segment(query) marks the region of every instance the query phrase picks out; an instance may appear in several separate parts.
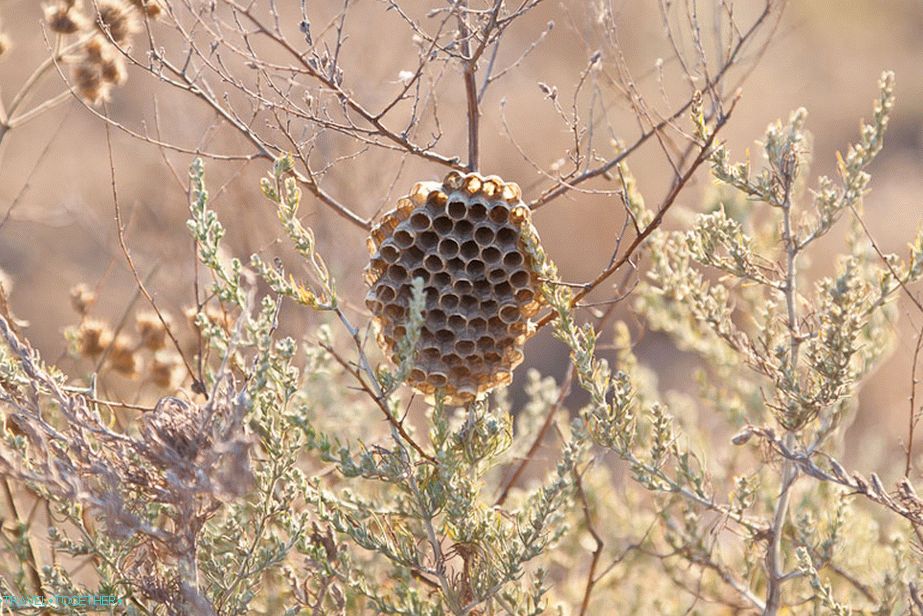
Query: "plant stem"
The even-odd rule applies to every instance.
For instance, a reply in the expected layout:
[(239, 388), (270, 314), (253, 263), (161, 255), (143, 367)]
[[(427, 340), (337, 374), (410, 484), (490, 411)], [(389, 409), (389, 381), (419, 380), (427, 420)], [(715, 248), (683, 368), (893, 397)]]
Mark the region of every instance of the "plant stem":
[[(770, 529), (770, 540), (765, 559), (766, 568), (769, 578), (764, 616), (775, 616), (781, 605), (782, 586), (784, 582), (784, 557), (782, 553), (782, 539), (787, 520), (791, 494), (790, 490), (798, 476), (798, 469), (793, 460), (785, 459), (782, 468), (780, 492), (776, 504)], [(797, 256), (799, 247), (793, 235), (791, 216), (791, 185), (794, 179), (787, 173), (785, 195), (781, 206), (783, 217), (783, 239), (786, 252), (786, 267), (784, 293), (786, 305), (790, 344), (790, 355), (788, 365), (792, 385), (797, 388), (797, 368), (801, 339), (798, 333), (797, 294)], [(793, 449), (796, 438), (794, 432), (787, 430), (784, 439), (786, 448)]]

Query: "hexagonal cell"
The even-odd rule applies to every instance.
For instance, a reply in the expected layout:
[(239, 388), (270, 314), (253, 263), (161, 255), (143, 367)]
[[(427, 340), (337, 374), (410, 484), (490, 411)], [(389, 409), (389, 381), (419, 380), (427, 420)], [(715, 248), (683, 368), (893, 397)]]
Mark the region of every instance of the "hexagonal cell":
[(437, 233), (430, 231), (426, 231), (417, 235), (417, 246), (425, 252), (430, 251), (436, 247), (440, 239)]
[(512, 287), (508, 282), (505, 281), (497, 283), (493, 286), (494, 294), (498, 297), (502, 297), (509, 296), (512, 292)]
[(521, 288), (515, 292), (514, 296), (517, 301), (521, 304), (525, 304), (533, 301), (535, 297), (535, 292), (528, 288)]
[(435, 273), (443, 271), (445, 267), (445, 263), (442, 257), (437, 254), (430, 254), (424, 258), (424, 267), (428, 273)]
[(428, 380), (433, 386), (438, 388), (443, 387), (449, 382), (449, 378), (446, 374), (442, 372), (435, 371), (428, 374)]
[(500, 318), (504, 323), (509, 324), (514, 322), (519, 319), (520, 313), (518, 307), (514, 304), (506, 304), (500, 308), (499, 315)]
[(402, 260), (409, 265), (414, 265), (421, 263), (426, 253), (417, 246), (412, 246), (404, 252), (404, 257)]
[(464, 218), (467, 210), (467, 206), (464, 201), (454, 200), (448, 203), (447, 212), (450, 217), (455, 220), (460, 220)]
[(439, 241), (438, 251), (441, 256), (446, 259), (451, 258), (457, 255), (460, 249), (459, 244), (455, 239), (446, 237)]
[(391, 286), (385, 283), (382, 283), (375, 288), (375, 297), (382, 302), (390, 302), (394, 300), (398, 292)]
[(494, 230), (489, 225), (479, 225), (474, 232), (474, 240), (482, 247), (486, 247), (493, 243), (496, 237)]
[(447, 328), (454, 332), (458, 332), (462, 330), (466, 327), (467, 323), (467, 319), (462, 315), (458, 314), (454, 314), (447, 317)]
[(465, 270), (468, 275), (474, 277), (478, 277), (482, 275), (486, 269), (484, 263), (477, 258), (473, 258), (466, 266)]
[(500, 250), (494, 246), (488, 246), (481, 251), (481, 259), (486, 263), (490, 264), (494, 264), (499, 262), (502, 256), (502, 254)]
[(473, 352), (476, 348), (475, 342), (471, 340), (464, 339), (456, 342), (455, 345), (455, 351), (461, 355), (466, 356)]
[(447, 272), (443, 271), (433, 275), (431, 280), (433, 284), (439, 288), (443, 288), (448, 286), (451, 284), (452, 276)]
[(471, 221), (475, 222), (483, 220), (487, 217), (488, 210), (486, 204), (480, 201), (471, 202), (468, 208), (467, 217)]
[(444, 293), (439, 299), (439, 303), (443, 310), (450, 311), (455, 309), (459, 304), (459, 296), (452, 293)]
[(417, 267), (411, 272), (410, 276), (411, 280), (419, 278), (423, 280), (425, 285), (429, 281), (430, 277), (430, 272), (426, 269), (422, 267)]
[(507, 280), (507, 272), (504, 268), (500, 267), (496, 267), (489, 270), (487, 274), (487, 278), (490, 282), (495, 283), (503, 282)]
[(529, 286), (531, 282), (531, 277), (529, 273), (523, 269), (519, 269), (512, 272), (509, 279), (510, 283), (514, 287), (518, 289), (523, 289)]
[(407, 270), (402, 266), (398, 264), (391, 264), (387, 270), (387, 274), (391, 281), (397, 284), (402, 284), (407, 278)]
[(472, 223), (467, 220), (461, 220), (454, 223), (453, 229), (453, 233), (455, 237), (462, 238), (467, 238), (471, 236), (474, 227)]
[(387, 263), (390, 264), (396, 263), (401, 257), (401, 249), (396, 246), (393, 240), (388, 240), (382, 244), (379, 251), (383, 260)]
[(488, 213), (490, 219), (496, 223), (501, 224), (507, 222), (509, 215), (509, 209), (507, 205), (500, 203), (493, 204)]
[(452, 274), (457, 274), (463, 271), (465, 266), (465, 262), (462, 258), (458, 257), (454, 257), (447, 262), (447, 270)]
[(467, 261), (475, 257), (480, 253), (480, 249), (476, 242), (472, 240), (468, 240), (461, 245), (460, 249), (460, 253), (461, 257)]
[(503, 257), (503, 265), (510, 269), (515, 268), (523, 264), (524, 260), (523, 254), (515, 250), (513, 250), (505, 253)]
[(447, 216), (439, 216), (433, 220), (432, 229), (441, 235), (444, 235), (450, 233), (453, 227), (453, 221)]
[(478, 308), (480, 303), (478, 299), (475, 296), (468, 294), (460, 296), (459, 308), (466, 313), (471, 313)]
[(427, 197), (427, 204), (429, 207), (437, 209), (444, 208), (448, 199), (446, 194), (441, 190), (432, 190)]
[(413, 244), (414, 238), (413, 234), (406, 229), (398, 229), (393, 237), (394, 243), (401, 249), (407, 249)]
[(508, 247), (514, 245), (519, 235), (517, 231), (513, 228), (508, 226), (503, 226), (496, 232), (496, 241), (503, 246)]
[(424, 210), (418, 210), (413, 213), (409, 219), (412, 228), (416, 231), (421, 232), (429, 229), (432, 225), (432, 221), (429, 214)]
[(425, 323), (427, 327), (435, 331), (442, 327), (446, 322), (446, 315), (444, 311), (439, 309), (428, 310), (425, 319)]

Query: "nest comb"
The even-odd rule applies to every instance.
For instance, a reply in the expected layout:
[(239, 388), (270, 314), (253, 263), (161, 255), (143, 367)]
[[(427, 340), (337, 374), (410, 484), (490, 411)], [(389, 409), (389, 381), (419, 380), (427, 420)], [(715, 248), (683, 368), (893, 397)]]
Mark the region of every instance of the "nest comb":
[(538, 243), (528, 207), (521, 200), (520, 187), (494, 176), (484, 177), (476, 173), (464, 175), (453, 170), (442, 182), (421, 182), (373, 227), (368, 243), (371, 258), (364, 275), (370, 289), (365, 300), (378, 325), (378, 343), (393, 362), (398, 362), (397, 345), (405, 335), (414, 278), (423, 278), (425, 295), (424, 322), (408, 379), (409, 384), (425, 394), (443, 391), (450, 402), (466, 402), (493, 388), (510, 383), (513, 369), (523, 361), (522, 346), (535, 329), (530, 320), (543, 305), (540, 278), (544, 257)]

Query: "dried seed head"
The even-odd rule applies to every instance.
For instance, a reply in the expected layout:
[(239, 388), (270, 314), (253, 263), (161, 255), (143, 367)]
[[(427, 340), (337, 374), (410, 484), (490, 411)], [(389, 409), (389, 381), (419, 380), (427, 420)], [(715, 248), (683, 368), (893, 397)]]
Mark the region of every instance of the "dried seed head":
[(83, 44), (81, 61), (98, 64), (101, 63), (112, 55), (112, 45), (101, 35), (94, 35)]
[(109, 84), (116, 85), (121, 85), (127, 80), (127, 72), (125, 66), (125, 61), (123, 57), (119, 55), (103, 61), (100, 65), (100, 74), (103, 81)]
[[(166, 328), (158, 315), (153, 312), (144, 312), (136, 315), (136, 327), (141, 338), (142, 345), (147, 349), (157, 351), (165, 346), (167, 334)], [(164, 319), (169, 326), (171, 319), (168, 314), (162, 313)]]
[(175, 386), (175, 381), (181, 365), (181, 359), (175, 352), (165, 351), (158, 351), (153, 357), (148, 370), (151, 381), (157, 386), (166, 389), (170, 389)]
[(113, 336), (112, 331), (106, 323), (102, 321), (94, 319), (87, 319), (78, 327), (75, 338), (76, 352), (83, 357), (96, 357), (112, 344)]
[(88, 29), (89, 25), (88, 19), (78, 10), (74, 6), (74, 2), (59, 2), (52, 4), (47, 4), (43, 6), (45, 20), (49, 28), (54, 32), (61, 34), (71, 34)]
[(108, 357), (108, 361), (113, 370), (124, 376), (133, 377), (138, 374), (141, 362), (136, 353), (136, 346), (130, 338), (124, 335), (119, 335), (112, 344), (110, 352)]
[(378, 341), (388, 356), (397, 360), (396, 350), (407, 329), (412, 279), (423, 278), (425, 302), (420, 340), (408, 383), (427, 394), (443, 390), (451, 401), (463, 402), (511, 380), (511, 372), (522, 360), (522, 346), (532, 330), (529, 320), (543, 303), (538, 275), (544, 263), (525, 247), (524, 237), (537, 237), (518, 187), (495, 176), (489, 177), (451, 172), (442, 183), (421, 182), (372, 230), (369, 242), (371, 258), (364, 277), (370, 288), (366, 301), (379, 326)]
[(162, 8), (157, 0), (130, 0), (131, 4), (138, 10), (148, 17), (154, 19), (158, 18), (162, 12)]
[(97, 26), (104, 35), (110, 36), (115, 43), (122, 45), (128, 42), (132, 34), (139, 30), (136, 15), (130, 6), (119, 0), (103, 0), (98, 3), (98, 17)]
[(94, 290), (84, 283), (81, 283), (71, 288), (70, 292), (71, 304), (74, 310), (82, 316), (87, 314), (96, 301), (97, 297)]
[(98, 65), (86, 61), (75, 66), (72, 72), (72, 77), (78, 94), (88, 103), (94, 105), (109, 100), (111, 91), (111, 84), (103, 81), (100, 69)]

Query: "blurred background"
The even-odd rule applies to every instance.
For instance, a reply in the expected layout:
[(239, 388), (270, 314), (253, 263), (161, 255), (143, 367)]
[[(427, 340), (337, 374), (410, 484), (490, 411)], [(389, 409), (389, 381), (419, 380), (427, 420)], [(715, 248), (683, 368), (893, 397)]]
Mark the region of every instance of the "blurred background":
[[(859, 1), (848, 2), (790, 2), (762, 58), (750, 57), (732, 83), (746, 76), (739, 105), (723, 134), (738, 159), (759, 139), (768, 123), (802, 106), (810, 111), (808, 126), (814, 136), (814, 175), (833, 173), (837, 153), (857, 138), (860, 117), (869, 117), (881, 70), (895, 70), (897, 102), (883, 152), (872, 168), (872, 191), (865, 201), (866, 220), (884, 251), (902, 253), (923, 218), (923, 4), (919, 0)], [(117, 242), (104, 122), (72, 99), (37, 120), (8, 133), (0, 146), (0, 266), (12, 286), (11, 303), (34, 345), (74, 377), (86, 376), (93, 366), (67, 355), (63, 330), (81, 319), (71, 307), (70, 288), (80, 281), (96, 289), (99, 299), (91, 314), (115, 324), (143, 304)], [(554, 88), (566, 104), (590, 58), (605, 42), (595, 22), (603, 8), (595, 2), (544, 2), (507, 31), (497, 55), (497, 66), (509, 66), (554, 23), (553, 27), (521, 64), (489, 89), (482, 102), (481, 171), (521, 183), (527, 198), (534, 198), (547, 183), (536, 168), (554, 169), (573, 139), (538, 83)], [(188, 213), (185, 174), (192, 156), (163, 150), (114, 128), (112, 138), (116, 175), (129, 248), (159, 305), (174, 316), (184, 337), (192, 335), (182, 310), (195, 304), (193, 246), (185, 225)], [(861, 392), (859, 416), (848, 433), (845, 460), (890, 482), (902, 472), (900, 443), (906, 427), (914, 339), (906, 299), (902, 298), (896, 351)], [(250, 154), (254, 147), (219, 123), (206, 104), (162, 84), (143, 70), (132, 68), (126, 84), (114, 91), (107, 113), (130, 130), (194, 148), (203, 143), (210, 152)], [(408, 24), (382, 1), (353, 1), (341, 57), (345, 87), (370, 108), (378, 107), (399, 91), (402, 71), (415, 71), (416, 54)], [(566, 281), (585, 281), (606, 265), (624, 216), (620, 202), (613, 196), (571, 194), (537, 211), (534, 222)], [(274, 213), (259, 193), (258, 180), (268, 169), (267, 160), (207, 162), (207, 175), (215, 208), (227, 228), (229, 252), (246, 259), (252, 252), (282, 257), (292, 273), (303, 271), (281, 241)], [(446, 169), (380, 148), (334, 164), (322, 177), (323, 188), (366, 218), (388, 208), (418, 180), (442, 179)], [(621, 0), (611, 4), (626, 65), (658, 104), (657, 61), (672, 56), (656, 3)], [(364, 295), (360, 274), (367, 257), (364, 234), (306, 194), (304, 212), (345, 298), (358, 308)], [(0, 57), (0, 90), (7, 101), (49, 53), (37, 0), (1, 0), (0, 21), (12, 47)], [(437, 150), (466, 158), (465, 104), (458, 65), (447, 64), (438, 86), (442, 137)], [(649, 334), (641, 342), (638, 355), (660, 375), (662, 388), (688, 388), (695, 359), (677, 351), (664, 336)], [(669, 189), (673, 173), (653, 139), (628, 159), (644, 196), (654, 206)], [(560, 379), (565, 370), (566, 352), (545, 330), (528, 344), (525, 363)], [(639, 129), (628, 105), (611, 105), (606, 112), (613, 135), (631, 143)], [(310, 329), (321, 318), (287, 304), (281, 326), (294, 336)], [(678, 205), (696, 210), (710, 181), (701, 174), (680, 196)], [(140, 400), (157, 392), (141, 376), (111, 386)], [(58, 71), (52, 71), (35, 93), (36, 102), (65, 90)], [(334, 137), (318, 139), (317, 150), (332, 159), (352, 153)], [(400, 5), (423, 24), (438, 2), (407, 1)], [(311, 2), (312, 23), (327, 24), (339, 8)], [(815, 252), (810, 276), (828, 274), (834, 265), (822, 250)], [(747, 0), (735, 5), (741, 23), (749, 23), (763, 3)], [(685, 91), (669, 62), (665, 62), (666, 90)], [(612, 156), (608, 135), (596, 145), (600, 156)], [(630, 301), (618, 309), (619, 316), (630, 321)], [(825, 246), (837, 247), (842, 233), (825, 238)], [(520, 367), (513, 389), (514, 397), (526, 370)], [(666, 226), (681, 224), (671, 211)]]

